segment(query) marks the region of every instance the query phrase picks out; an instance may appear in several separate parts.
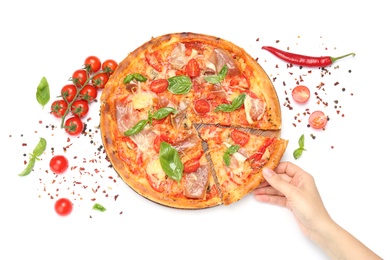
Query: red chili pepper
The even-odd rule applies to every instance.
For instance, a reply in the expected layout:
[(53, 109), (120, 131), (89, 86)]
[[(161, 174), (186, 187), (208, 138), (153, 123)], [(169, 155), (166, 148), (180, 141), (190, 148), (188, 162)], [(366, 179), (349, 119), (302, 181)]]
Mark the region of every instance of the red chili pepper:
[(330, 65), (336, 61), (336, 60), (341, 59), (350, 55), (355, 56), (355, 53), (350, 53), (342, 56), (336, 57), (326, 56), (316, 57), (297, 54), (284, 51), (278, 49), (270, 46), (263, 46), (262, 49), (264, 49), (270, 52), (281, 59), (285, 61), (296, 65), (312, 67), (324, 67)]

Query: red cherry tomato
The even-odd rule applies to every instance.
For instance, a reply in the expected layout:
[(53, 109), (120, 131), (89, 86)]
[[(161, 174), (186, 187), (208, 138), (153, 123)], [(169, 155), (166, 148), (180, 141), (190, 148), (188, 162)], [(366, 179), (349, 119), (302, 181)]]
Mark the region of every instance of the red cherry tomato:
[(73, 100), (77, 93), (77, 89), (75, 85), (71, 84), (68, 84), (64, 86), (63, 87), (61, 90), (61, 95), (65, 101), (66, 99), (68, 103), (72, 101), (74, 101)]
[(292, 96), (295, 101), (299, 103), (303, 103), (307, 102), (310, 97), (310, 91), (306, 86), (300, 85), (298, 86), (296, 86), (292, 91)]
[(57, 174), (61, 174), (65, 172), (68, 168), (69, 164), (67, 159), (65, 156), (61, 155), (54, 155), (50, 161), (50, 168), (53, 172)]
[(109, 60), (104, 61), (102, 65), (102, 70), (103, 68), (104, 72), (108, 73), (110, 75), (115, 71), (118, 65), (116, 61), (111, 59), (107, 59)]
[(89, 103), (96, 99), (98, 94), (98, 92), (97, 88), (91, 85), (86, 85), (85, 87), (80, 90), (79, 95), (80, 98), (89, 102)]
[(198, 77), (200, 74), (200, 68), (198, 62), (194, 59), (190, 59), (186, 66), (186, 72), (189, 77)]
[(90, 73), (95, 73), (101, 69), (101, 62), (99, 58), (95, 56), (90, 56), (86, 58), (84, 62), (85, 69)]
[(57, 100), (53, 102), (51, 106), (51, 111), (50, 113), (55, 116), (55, 117), (60, 118), (65, 115), (66, 110), (68, 105), (65, 100)]
[(71, 111), (73, 114), (74, 115), (80, 118), (81, 118), (85, 117), (89, 110), (89, 105), (88, 101), (81, 99), (74, 101), (71, 107)]
[(198, 99), (195, 103), (194, 110), (195, 108), (195, 111), (201, 114), (202, 114), (206, 113), (210, 111), (211, 107), (210, 103), (205, 99)]
[(88, 74), (86, 70), (82, 69), (79, 69), (74, 72), (72, 76), (72, 80), (75, 86), (76, 85), (78, 87), (82, 87), (86, 82), (88, 78)]
[(184, 167), (183, 172), (185, 173), (189, 173), (194, 172), (200, 167), (200, 163), (198, 159), (196, 158), (194, 158), (189, 160), (184, 163)]
[(309, 117), (309, 125), (313, 128), (317, 129), (321, 129), (325, 127), (327, 123), (328, 119), (326, 115), (321, 111), (315, 111), (311, 113)]
[(94, 86), (100, 89), (103, 89), (108, 81), (109, 77), (106, 73), (100, 73), (93, 76), (92, 81), (93, 86)]
[(247, 133), (234, 129), (231, 133), (231, 137), (235, 143), (240, 144), (238, 145), (244, 146), (249, 140), (249, 135)]
[(80, 118), (76, 116), (75, 116), (68, 118), (65, 122), (64, 126), (65, 130), (69, 135), (76, 136), (80, 134), (84, 129), (84, 125)]
[(168, 88), (169, 83), (168, 80), (164, 79), (156, 79), (158, 80), (153, 80), (150, 85), (150, 90), (158, 94), (164, 91)]
[(72, 212), (73, 206), (72, 202), (69, 199), (65, 198), (59, 198), (55, 203), (54, 207), (57, 214), (61, 216), (66, 216), (70, 214)]

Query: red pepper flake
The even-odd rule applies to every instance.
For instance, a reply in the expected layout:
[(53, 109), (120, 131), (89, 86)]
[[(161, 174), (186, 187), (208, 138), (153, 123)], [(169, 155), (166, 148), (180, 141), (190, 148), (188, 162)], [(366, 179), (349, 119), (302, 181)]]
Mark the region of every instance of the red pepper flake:
[(116, 201), (119, 195), (115, 195), (114, 198), (115, 202)]
[(27, 143), (22, 143), (22, 146), (27, 146)]
[(339, 82), (335, 82), (334, 85), (335, 86), (339, 85)]

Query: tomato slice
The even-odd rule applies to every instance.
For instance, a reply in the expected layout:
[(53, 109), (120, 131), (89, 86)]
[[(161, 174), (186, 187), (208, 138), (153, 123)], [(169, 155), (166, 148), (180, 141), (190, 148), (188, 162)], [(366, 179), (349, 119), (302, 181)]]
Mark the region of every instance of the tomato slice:
[(231, 133), (231, 137), (235, 143), (240, 144), (238, 145), (244, 146), (249, 140), (249, 135), (247, 133), (234, 129)]
[(160, 93), (164, 91), (168, 88), (169, 83), (168, 80), (164, 79), (159, 79), (152, 81), (150, 85), (150, 90), (156, 93), (156, 94)]
[(328, 119), (328, 117), (321, 111), (315, 111), (311, 113), (309, 117), (309, 125), (313, 128), (317, 129), (321, 129), (325, 127), (327, 123)]
[(160, 58), (158, 54), (158, 52), (154, 51), (156, 52), (145, 52), (145, 56), (146, 60), (150, 66), (152, 66), (156, 71), (161, 72), (162, 72), (163, 68), (163, 66), (160, 60)]
[(194, 59), (190, 59), (186, 66), (186, 72), (189, 77), (198, 77), (200, 74), (200, 68), (198, 62)]
[(194, 172), (200, 167), (200, 163), (198, 159), (196, 158), (194, 158), (189, 160), (184, 163), (184, 168), (183, 172), (185, 173), (189, 173)]
[(307, 102), (310, 97), (310, 90), (306, 86), (300, 85), (298, 86), (296, 86), (292, 91), (292, 97), (295, 101), (299, 103), (303, 103)]
[(156, 176), (156, 174), (146, 174), (147, 181), (148, 181), (150, 186), (156, 191), (160, 193), (164, 192), (166, 184), (166, 181), (159, 181), (159, 180)]
[(210, 103), (207, 100), (203, 99), (198, 99), (195, 103), (195, 111), (201, 114), (202, 114), (206, 113), (210, 111), (211, 107)]

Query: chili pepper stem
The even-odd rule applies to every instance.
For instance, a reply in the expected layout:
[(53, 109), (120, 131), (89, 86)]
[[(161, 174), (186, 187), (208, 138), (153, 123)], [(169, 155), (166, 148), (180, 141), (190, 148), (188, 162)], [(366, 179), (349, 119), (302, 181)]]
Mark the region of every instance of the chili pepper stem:
[(355, 53), (350, 53), (342, 56), (336, 57), (330, 57), (333, 64), (336, 60), (338, 60), (344, 58), (348, 56), (355, 56)]

